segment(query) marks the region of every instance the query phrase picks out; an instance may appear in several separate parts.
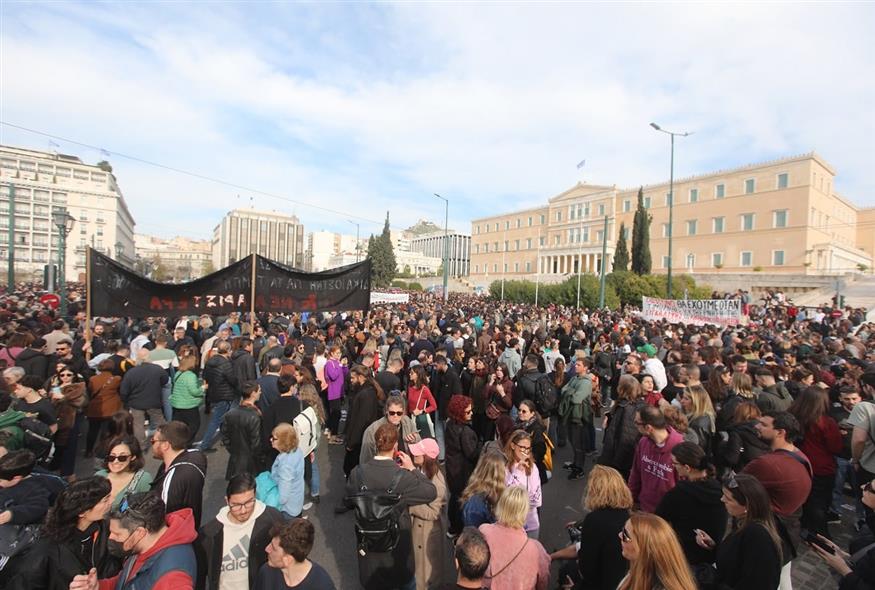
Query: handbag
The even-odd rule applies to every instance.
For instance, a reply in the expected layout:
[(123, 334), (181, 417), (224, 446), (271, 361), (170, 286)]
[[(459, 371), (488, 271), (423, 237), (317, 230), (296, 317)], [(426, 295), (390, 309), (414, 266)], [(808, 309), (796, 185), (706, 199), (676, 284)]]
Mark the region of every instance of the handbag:
[[(417, 416), (415, 416), (415, 422), (418, 430), (422, 438), (435, 438), (433, 421), (430, 414), (429, 414), (424, 411), (427, 403), (427, 399), (425, 404), (423, 404), (423, 412)], [(419, 409), (419, 402), (423, 400), (422, 392), (420, 389), (420, 397), (415, 408)]]
[(486, 415), (488, 419), (492, 420), (496, 420), (502, 413), (502, 412), (494, 402), (490, 401), (486, 408)]
[(265, 471), (258, 474), (256, 478), (256, 498), (266, 505), (274, 508), (279, 509), (280, 499), (278, 487), (269, 471)]

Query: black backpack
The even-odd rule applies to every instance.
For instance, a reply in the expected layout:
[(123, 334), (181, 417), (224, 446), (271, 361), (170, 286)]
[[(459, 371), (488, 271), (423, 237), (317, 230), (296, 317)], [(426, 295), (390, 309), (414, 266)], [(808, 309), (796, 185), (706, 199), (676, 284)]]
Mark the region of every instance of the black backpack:
[(401, 499), (400, 495), (395, 491), (405, 471), (399, 468), (393, 477), (388, 490), (369, 490), (363, 483), (359, 483), (359, 491), (346, 497), (345, 502), (352, 505), (355, 510), (355, 529), (359, 554), (363, 556), (370, 552), (386, 553), (395, 549), (400, 539), (399, 520), (400, 510), (398, 505)]
[(547, 375), (542, 374), (534, 382), (534, 402), (541, 416), (548, 417), (555, 411), (558, 405), (558, 396), (554, 385)]
[(51, 457), (53, 449), (53, 434), (49, 426), (36, 418), (25, 417), (19, 422), (19, 426), (22, 430), (24, 434), (23, 447), (32, 451), (36, 454), (39, 463), (46, 463)]

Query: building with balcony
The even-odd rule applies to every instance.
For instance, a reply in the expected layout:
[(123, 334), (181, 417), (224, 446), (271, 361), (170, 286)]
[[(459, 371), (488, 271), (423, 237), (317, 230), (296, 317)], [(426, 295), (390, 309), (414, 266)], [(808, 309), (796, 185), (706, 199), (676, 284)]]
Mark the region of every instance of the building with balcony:
[[(672, 269), (678, 272), (703, 273), (724, 271), (737, 273), (756, 272), (798, 274), (839, 274), (873, 267), (875, 209), (861, 209), (833, 190), (836, 171), (816, 153), (797, 156), (674, 180), (673, 237)], [(630, 249), (634, 213), (637, 206), (638, 186), (625, 189), (579, 183), (536, 208), (472, 220), (471, 274), (477, 283), (486, 284), (496, 276), (555, 280), (579, 272), (600, 272), (603, 240), (606, 239), (606, 271), (610, 271), (619, 230), (623, 224)], [(669, 219), (669, 182), (643, 186), (643, 204), (651, 216), (650, 245), (653, 272), (664, 273), (669, 266), (668, 255)]]
[(177, 236), (170, 239), (166, 239), (148, 235), (135, 234), (135, 244), (138, 270), (148, 271), (150, 267), (154, 269), (155, 265), (160, 265), (164, 273), (163, 279), (173, 282), (186, 282), (205, 275), (212, 269), (212, 243), (208, 240), (195, 240)]
[(8, 259), (10, 251), (10, 234), (14, 233), (14, 253), (16, 270), (22, 278), (40, 278), (45, 264), (58, 262), (59, 233), (52, 220), (52, 212), (63, 207), (74, 220), (71, 233), (67, 236), (65, 256), (65, 275), (68, 281), (84, 280), (87, 246), (91, 246), (129, 266), (134, 263), (134, 221), (115, 177), (106, 163), (101, 166), (84, 163), (78, 156), (0, 145), (0, 257)]
[(274, 212), (267, 212), (250, 209), (235, 209), (227, 213), (214, 230), (212, 242), (212, 260), (215, 268), (220, 269), (254, 253), (295, 268), (302, 268), (305, 262), (304, 253), (304, 227), (296, 216)]

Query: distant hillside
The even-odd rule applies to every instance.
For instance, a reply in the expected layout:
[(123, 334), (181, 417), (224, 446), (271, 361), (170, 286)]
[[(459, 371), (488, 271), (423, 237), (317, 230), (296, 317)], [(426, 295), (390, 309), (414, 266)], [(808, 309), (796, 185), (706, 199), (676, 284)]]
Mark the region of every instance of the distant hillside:
[(405, 230), (414, 236), (418, 236), (443, 231), (443, 227), (437, 225), (429, 221), (422, 219), (420, 219), (411, 227)]

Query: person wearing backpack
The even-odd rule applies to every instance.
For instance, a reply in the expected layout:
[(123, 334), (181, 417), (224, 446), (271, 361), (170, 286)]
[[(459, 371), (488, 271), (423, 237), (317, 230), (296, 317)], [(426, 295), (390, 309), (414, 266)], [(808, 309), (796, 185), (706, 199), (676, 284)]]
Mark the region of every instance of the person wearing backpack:
[(584, 471), (587, 447), (588, 428), (591, 418), (590, 400), (593, 389), (593, 382), (588, 374), (591, 363), (590, 358), (577, 358), (575, 362), (575, 376), (562, 388), (559, 410), (560, 417), (567, 425), (568, 435), (573, 451), (573, 459), (569, 468), (568, 480), (580, 479), (584, 478)]
[(431, 503), (437, 496), (436, 487), (423, 472), (417, 470), (410, 456), (398, 450), (398, 428), (388, 423), (380, 426), (375, 433), (376, 456), (353, 469), (347, 482), (345, 503), (355, 509), (358, 546), (359, 582), (365, 590), (409, 590), (415, 588), (415, 570), (409, 507)]

